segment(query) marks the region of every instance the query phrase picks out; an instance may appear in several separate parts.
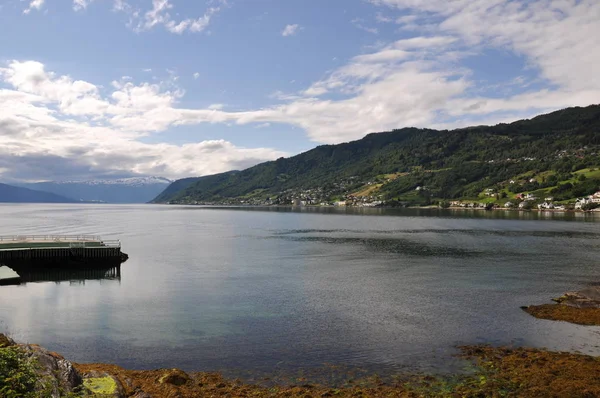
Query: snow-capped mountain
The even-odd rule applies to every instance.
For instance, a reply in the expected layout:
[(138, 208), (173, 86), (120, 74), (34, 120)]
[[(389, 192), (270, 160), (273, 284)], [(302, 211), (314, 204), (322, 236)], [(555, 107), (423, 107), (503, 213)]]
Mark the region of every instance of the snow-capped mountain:
[(144, 177), (136, 177), (117, 179), (105, 179), (78, 181), (59, 181), (19, 184), (20, 186), (32, 189), (45, 191), (68, 197), (80, 201), (95, 202), (118, 203), (145, 203), (150, 201), (164, 190), (172, 182), (165, 178), (150, 176)]
[(148, 177), (136, 177), (117, 179), (112, 180), (108, 179), (86, 180), (60, 181), (54, 181), (51, 183), (60, 184), (71, 184), (94, 185), (117, 185), (136, 186), (140, 186), (158, 184), (169, 184), (173, 182), (168, 179), (160, 177), (150, 176)]

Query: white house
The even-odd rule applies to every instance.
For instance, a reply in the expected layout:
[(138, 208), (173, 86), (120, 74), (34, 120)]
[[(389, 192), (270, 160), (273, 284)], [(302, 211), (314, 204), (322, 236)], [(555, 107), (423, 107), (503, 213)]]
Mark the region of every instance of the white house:
[(541, 204), (538, 204), (538, 209), (542, 210), (543, 209), (554, 209), (554, 205), (553, 204), (548, 202), (545, 202)]
[(591, 202), (589, 198), (578, 198), (575, 204), (575, 209), (580, 209), (585, 205)]

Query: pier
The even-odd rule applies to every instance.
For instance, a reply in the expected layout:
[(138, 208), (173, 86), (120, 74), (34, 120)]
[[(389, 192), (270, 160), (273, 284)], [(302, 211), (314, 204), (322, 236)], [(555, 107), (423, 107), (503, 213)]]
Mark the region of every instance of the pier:
[[(0, 236), (0, 285), (41, 280), (48, 280), (74, 277), (73, 272), (83, 273), (85, 279), (94, 275), (104, 279), (108, 271), (117, 273), (113, 276), (120, 278), (120, 264), (128, 259), (128, 255), (121, 251), (121, 244), (119, 240), (104, 240), (100, 236), (90, 235), (16, 235), (12, 236)], [(62, 272), (59, 276), (56, 272)]]
[(100, 236), (88, 235), (16, 235), (12, 236), (0, 236), (0, 263), (7, 264), (14, 261), (53, 262), (62, 264), (65, 260), (84, 262), (88, 260), (104, 260), (117, 259), (126, 260), (127, 255), (121, 252), (121, 244), (119, 240), (103, 240)]

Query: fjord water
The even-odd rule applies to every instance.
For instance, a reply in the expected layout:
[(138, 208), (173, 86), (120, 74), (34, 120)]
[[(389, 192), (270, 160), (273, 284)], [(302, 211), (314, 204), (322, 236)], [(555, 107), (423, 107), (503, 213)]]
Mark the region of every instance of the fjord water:
[(600, 216), (581, 214), (416, 210), (224, 209), (168, 206), (58, 205), (1, 205), (0, 234), (100, 234), (106, 239), (119, 239), (130, 258), (121, 268), (121, 279), (35, 283), (0, 288), (0, 331), (8, 331), (18, 340), (40, 344), (77, 362), (106, 362), (139, 369), (178, 367), (187, 370), (209, 370), (270, 372), (317, 368), (327, 364), (377, 369), (443, 371), (456, 362), (454, 346), (466, 344), (522, 345), (600, 355), (600, 328), (534, 319), (521, 310), (520, 306), (544, 303), (568, 290), (579, 289), (600, 281)]

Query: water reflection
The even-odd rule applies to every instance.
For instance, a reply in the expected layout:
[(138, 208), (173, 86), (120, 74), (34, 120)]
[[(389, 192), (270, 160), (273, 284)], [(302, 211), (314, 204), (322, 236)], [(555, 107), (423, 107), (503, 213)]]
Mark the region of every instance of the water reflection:
[(0, 324), (18, 340), (38, 343), (76, 362), (107, 362), (134, 369), (181, 368), (191, 371), (238, 371), (241, 376), (255, 381), (263, 373), (320, 375), (323, 364), (366, 369), (366, 374), (410, 370), (426, 372), (452, 370), (456, 345), (486, 343), (501, 345), (522, 345), (599, 355), (598, 338), (599, 329), (533, 318), (519, 308), (524, 305), (545, 303), (568, 290), (578, 290), (598, 280), (599, 231), (597, 214), (517, 213), (485, 212), (423, 210), (351, 209), (222, 209), (176, 206), (87, 206), (0, 206), (0, 234), (95, 233), (120, 240), (131, 257), (122, 270), (123, 277), (89, 282), (88, 276), (68, 275), (54, 279), (76, 281), (0, 287)]
[(541, 220), (598, 222), (600, 218), (600, 212), (549, 211), (523, 211), (503, 209), (488, 211), (481, 209), (456, 209), (426, 208), (383, 208), (332, 206), (207, 206), (173, 206), (172, 209), (186, 211), (192, 209), (214, 211), (246, 211), (281, 213), (325, 214), (334, 215), (350, 215), (422, 217), (461, 218), (493, 219), (504, 220)]
[(121, 282), (121, 264), (117, 262), (113, 262), (89, 264), (84, 267), (78, 268), (70, 267), (66, 268), (46, 267), (39, 263), (35, 265), (19, 263), (15, 264), (6, 264), (6, 262), (0, 265), (3, 269), (16, 272), (19, 278), (6, 279), (4, 285), (14, 285), (43, 282), (69, 282), (72, 284), (85, 284), (86, 281), (100, 281), (104, 280)]

